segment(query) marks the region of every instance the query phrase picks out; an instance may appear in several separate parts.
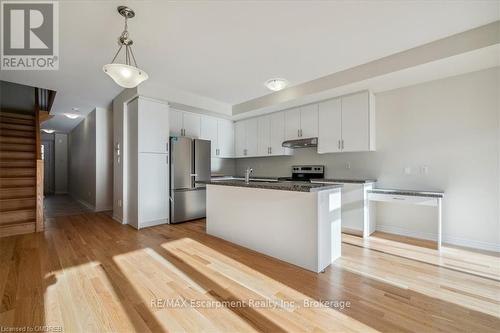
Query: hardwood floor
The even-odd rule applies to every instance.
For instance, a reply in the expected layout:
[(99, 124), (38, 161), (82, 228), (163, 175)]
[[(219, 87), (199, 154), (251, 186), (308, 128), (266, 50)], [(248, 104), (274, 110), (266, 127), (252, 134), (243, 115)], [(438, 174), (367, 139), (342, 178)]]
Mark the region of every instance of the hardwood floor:
[[(267, 332), (304, 331), (367, 332), (375, 330), (389, 332), (497, 332), (500, 325), (500, 282), (490, 278), (450, 269), (446, 267), (348, 243), (343, 243), (343, 256), (322, 274), (315, 274), (205, 234), (204, 221), (154, 227), (138, 231), (114, 222), (107, 214), (85, 214), (48, 219), (44, 233), (13, 236), (0, 239), (0, 328), (44, 326), (67, 332), (83, 332), (112, 331), (120, 332), (201, 331), (218, 332), (263, 331)], [(341, 300), (330, 307), (304, 307), (314, 300)], [(202, 307), (204, 301), (213, 307)], [(224, 303), (226, 307), (214, 308)], [(256, 304), (249, 306), (251, 299)]]

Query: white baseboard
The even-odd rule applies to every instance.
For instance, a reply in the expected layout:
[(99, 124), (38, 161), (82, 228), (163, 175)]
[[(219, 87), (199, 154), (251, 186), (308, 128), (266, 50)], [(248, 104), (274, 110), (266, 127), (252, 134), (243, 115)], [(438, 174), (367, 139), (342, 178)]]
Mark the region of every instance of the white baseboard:
[(112, 219), (117, 222), (121, 224), (127, 224), (123, 221), (122, 220), (122, 219), (118, 217), (113, 214), (112, 215)]
[(164, 224), (168, 224), (168, 218), (164, 219), (162, 219), (145, 222), (141, 222), (141, 224), (139, 228), (136, 229), (141, 229), (145, 228), (159, 225)]
[[(444, 235), (443, 236), (442, 242), (454, 245), (483, 250), (495, 252), (500, 252), (500, 244), (466, 239)], [(386, 225), (377, 225), (375, 230), (379, 231), (394, 234), (410, 237), (429, 240), (437, 241), (437, 234), (425, 232), (416, 231), (394, 226)]]
[(83, 200), (77, 198), (73, 196), (72, 197), (72, 198), (93, 212), (95, 212), (95, 206), (94, 206), (87, 202)]

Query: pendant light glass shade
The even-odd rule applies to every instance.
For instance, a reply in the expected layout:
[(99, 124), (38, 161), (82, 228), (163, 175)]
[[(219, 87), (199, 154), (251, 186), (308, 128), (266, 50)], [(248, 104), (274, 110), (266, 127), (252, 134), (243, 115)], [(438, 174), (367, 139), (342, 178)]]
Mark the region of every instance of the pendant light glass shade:
[[(149, 78), (147, 73), (137, 67), (137, 63), (132, 49), (133, 41), (129, 36), (128, 27), (128, 19), (135, 17), (135, 12), (131, 9), (125, 6), (119, 6), (117, 9), (120, 15), (122, 15), (125, 19), (125, 26), (123, 31), (118, 40), (119, 47), (118, 50), (110, 63), (103, 66), (103, 71), (113, 79), (115, 83), (125, 88), (133, 88)], [(125, 63), (115, 63), (115, 61), (124, 47)]]
[(136, 67), (124, 64), (112, 63), (103, 66), (103, 71), (107, 74), (113, 79), (115, 83), (125, 88), (133, 88), (137, 86), (144, 81), (148, 79), (148, 74), (140, 69)]

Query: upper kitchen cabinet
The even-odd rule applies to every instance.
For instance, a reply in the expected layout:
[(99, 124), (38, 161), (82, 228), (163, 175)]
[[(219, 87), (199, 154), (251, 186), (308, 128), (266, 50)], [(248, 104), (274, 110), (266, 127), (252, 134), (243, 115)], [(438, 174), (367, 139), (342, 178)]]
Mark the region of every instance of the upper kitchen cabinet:
[(187, 112), (183, 112), (183, 129), (184, 131), (183, 136), (194, 138), (199, 138), (201, 133), (201, 116), (197, 114)]
[(373, 95), (367, 91), (353, 94), (323, 102), (319, 104), (319, 126), (318, 149), (318, 153), (348, 152), (371, 151), (375, 150), (375, 112)]
[(246, 156), (252, 157), (253, 156), (258, 156), (258, 119), (256, 118), (252, 118), (250, 119), (244, 120), (246, 129), (245, 131), (246, 133)]
[(168, 105), (164, 102), (154, 100), (142, 97), (138, 97), (127, 104), (128, 114), (135, 123), (129, 134), (130, 142), (137, 142), (137, 151), (140, 153), (168, 153), (169, 133), (169, 110)]
[(285, 111), (285, 130), (286, 140), (291, 140), (296, 139), (316, 137), (318, 136), (318, 104), (312, 104), (292, 109)]
[(290, 155), (293, 150), (283, 148), (282, 144), (285, 139), (285, 112), (279, 112), (268, 115), (235, 122), (235, 153), (236, 157), (256, 157), (271, 156)]
[(194, 138), (199, 138), (201, 133), (201, 116), (197, 114), (193, 113), (187, 112), (171, 109), (169, 114), (170, 122), (170, 134), (173, 136), (184, 136)]
[(278, 112), (269, 115), (257, 118), (258, 120), (258, 156), (274, 156), (287, 155), (291, 154), (291, 150), (287, 148), (283, 148), (282, 144), (285, 139), (285, 112)]
[(318, 136), (318, 104), (312, 104), (300, 108), (301, 125), (300, 130), (300, 138), (309, 138)]
[(243, 121), (237, 121), (234, 125), (235, 148), (235, 157), (245, 157), (246, 155), (246, 129), (245, 122)]
[(234, 129), (233, 122), (229, 120), (216, 118), (207, 116), (201, 116), (201, 127), (200, 138), (202, 139), (211, 141), (211, 157), (226, 158), (230, 158), (234, 157)]
[(170, 136), (181, 136), (182, 134), (183, 123), (182, 120), (182, 111), (180, 111), (170, 108), (169, 113), (169, 114)]
[(296, 108), (285, 111), (285, 130), (286, 140), (289, 140), (296, 139), (300, 138), (300, 108)]
[(319, 116), (318, 153), (326, 153), (339, 152), (341, 151), (342, 129), (342, 124), (341, 99), (339, 98), (334, 99), (319, 103)]
[(258, 118), (248, 119), (235, 122), (235, 153), (236, 157), (254, 157), (258, 156)]
[(217, 157), (224, 158), (233, 158), (235, 154), (235, 150), (234, 145), (235, 142), (234, 137), (234, 122), (230, 120), (222, 119), (217, 119), (217, 136), (218, 146)]

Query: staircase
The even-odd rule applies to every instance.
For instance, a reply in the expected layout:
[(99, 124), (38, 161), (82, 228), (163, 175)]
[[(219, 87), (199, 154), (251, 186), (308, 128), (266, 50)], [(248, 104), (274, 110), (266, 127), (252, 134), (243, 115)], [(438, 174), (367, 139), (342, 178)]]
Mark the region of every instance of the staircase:
[[(0, 111), (0, 237), (34, 232), (43, 230), (43, 215), (40, 211), (43, 207), (43, 194), (39, 192), (41, 188), (43, 193), (43, 178), (43, 161), (39, 160), (38, 153), (39, 129), (37, 115), (27, 115)], [(37, 187), (37, 165), (38, 167), (38, 182)]]

